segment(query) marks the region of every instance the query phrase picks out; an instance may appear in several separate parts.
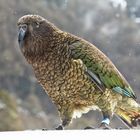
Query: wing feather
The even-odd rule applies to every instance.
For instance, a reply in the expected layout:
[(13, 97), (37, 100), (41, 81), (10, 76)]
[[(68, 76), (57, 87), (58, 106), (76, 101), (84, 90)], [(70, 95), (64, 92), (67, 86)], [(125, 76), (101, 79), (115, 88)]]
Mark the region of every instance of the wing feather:
[(104, 88), (105, 85), (105, 87), (113, 90), (114, 92), (122, 94), (122, 95), (130, 97), (135, 99), (136, 97), (132, 89), (128, 83), (122, 75), (117, 69), (114, 65), (105, 54), (93, 45), (86, 41), (82, 39), (80, 39), (69, 45), (70, 46), (71, 54), (72, 58), (77, 59), (81, 59), (84, 64), (87, 68), (87, 73), (101, 90), (102, 92)]

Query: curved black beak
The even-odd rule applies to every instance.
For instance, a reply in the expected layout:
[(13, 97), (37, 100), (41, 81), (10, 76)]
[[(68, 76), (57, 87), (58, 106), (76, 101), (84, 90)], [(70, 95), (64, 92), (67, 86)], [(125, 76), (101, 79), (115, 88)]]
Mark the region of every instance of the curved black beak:
[(23, 46), (24, 41), (26, 32), (27, 30), (27, 25), (21, 25), (23, 26), (19, 26), (18, 37), (18, 42), (20, 47), (22, 48)]

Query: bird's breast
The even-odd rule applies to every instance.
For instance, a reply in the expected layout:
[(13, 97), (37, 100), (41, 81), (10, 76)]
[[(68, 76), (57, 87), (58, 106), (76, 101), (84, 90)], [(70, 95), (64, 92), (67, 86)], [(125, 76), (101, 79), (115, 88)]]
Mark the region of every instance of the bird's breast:
[(79, 61), (72, 60), (70, 64), (70, 65), (65, 64), (65, 67), (62, 63), (61, 67), (58, 66), (58, 64), (52, 65), (53, 64), (48, 65), (47, 63), (42, 65), (38, 65), (34, 66), (35, 73), (36, 77), (45, 90), (51, 98), (55, 104), (75, 104), (76, 106), (80, 104), (87, 106), (91, 106), (92, 105), (94, 100), (95, 88), (93, 83), (85, 73), (85, 69), (81, 62)]

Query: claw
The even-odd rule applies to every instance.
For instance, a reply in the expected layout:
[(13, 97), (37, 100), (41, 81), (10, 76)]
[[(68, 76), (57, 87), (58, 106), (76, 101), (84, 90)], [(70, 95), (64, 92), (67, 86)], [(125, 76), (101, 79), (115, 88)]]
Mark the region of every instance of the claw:
[(84, 130), (91, 129), (96, 129), (94, 127), (88, 126), (84, 128)]
[(58, 130), (64, 130), (63, 126), (61, 125), (60, 125), (54, 129)]
[(45, 128), (42, 128), (42, 131), (47, 131), (49, 129)]

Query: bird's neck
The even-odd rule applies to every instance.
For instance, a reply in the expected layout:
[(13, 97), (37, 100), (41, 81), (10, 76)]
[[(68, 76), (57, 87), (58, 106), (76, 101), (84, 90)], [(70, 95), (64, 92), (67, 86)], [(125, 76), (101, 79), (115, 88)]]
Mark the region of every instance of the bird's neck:
[[(50, 38), (46, 38), (46, 40), (42, 40), (43, 43), (36, 43), (40, 45), (39, 46), (35, 46), (33, 43), (32, 46), (28, 46), (25, 48), (32, 48), (31, 50), (25, 51), (24, 55), (27, 60), (35, 69), (39, 67), (41, 67), (39, 68), (45, 67), (47, 71), (48, 70), (64, 73), (65, 72), (64, 69), (66, 70), (68, 68), (63, 68), (70, 65), (69, 64), (70, 58), (69, 60), (70, 55), (68, 49), (68, 42), (66, 37), (66, 33), (62, 32), (55, 32)], [(36, 41), (38, 41), (37, 38)], [(59, 68), (59, 72), (58, 70)]]
[(65, 38), (66, 34), (66, 33), (59, 31), (53, 33), (48, 36), (45, 37), (40, 40), (40, 38), (34, 37), (29, 38), (29, 39), (23, 48), (22, 51), (25, 57), (29, 63), (33, 65), (35, 62), (35, 64), (38, 63), (40, 64), (40, 62), (49, 62), (47, 61), (51, 59), (53, 60), (59, 58), (61, 55), (61, 57), (65, 57), (65, 55), (64, 55), (67, 51), (67, 47), (66, 42), (67, 44), (67, 39)]

